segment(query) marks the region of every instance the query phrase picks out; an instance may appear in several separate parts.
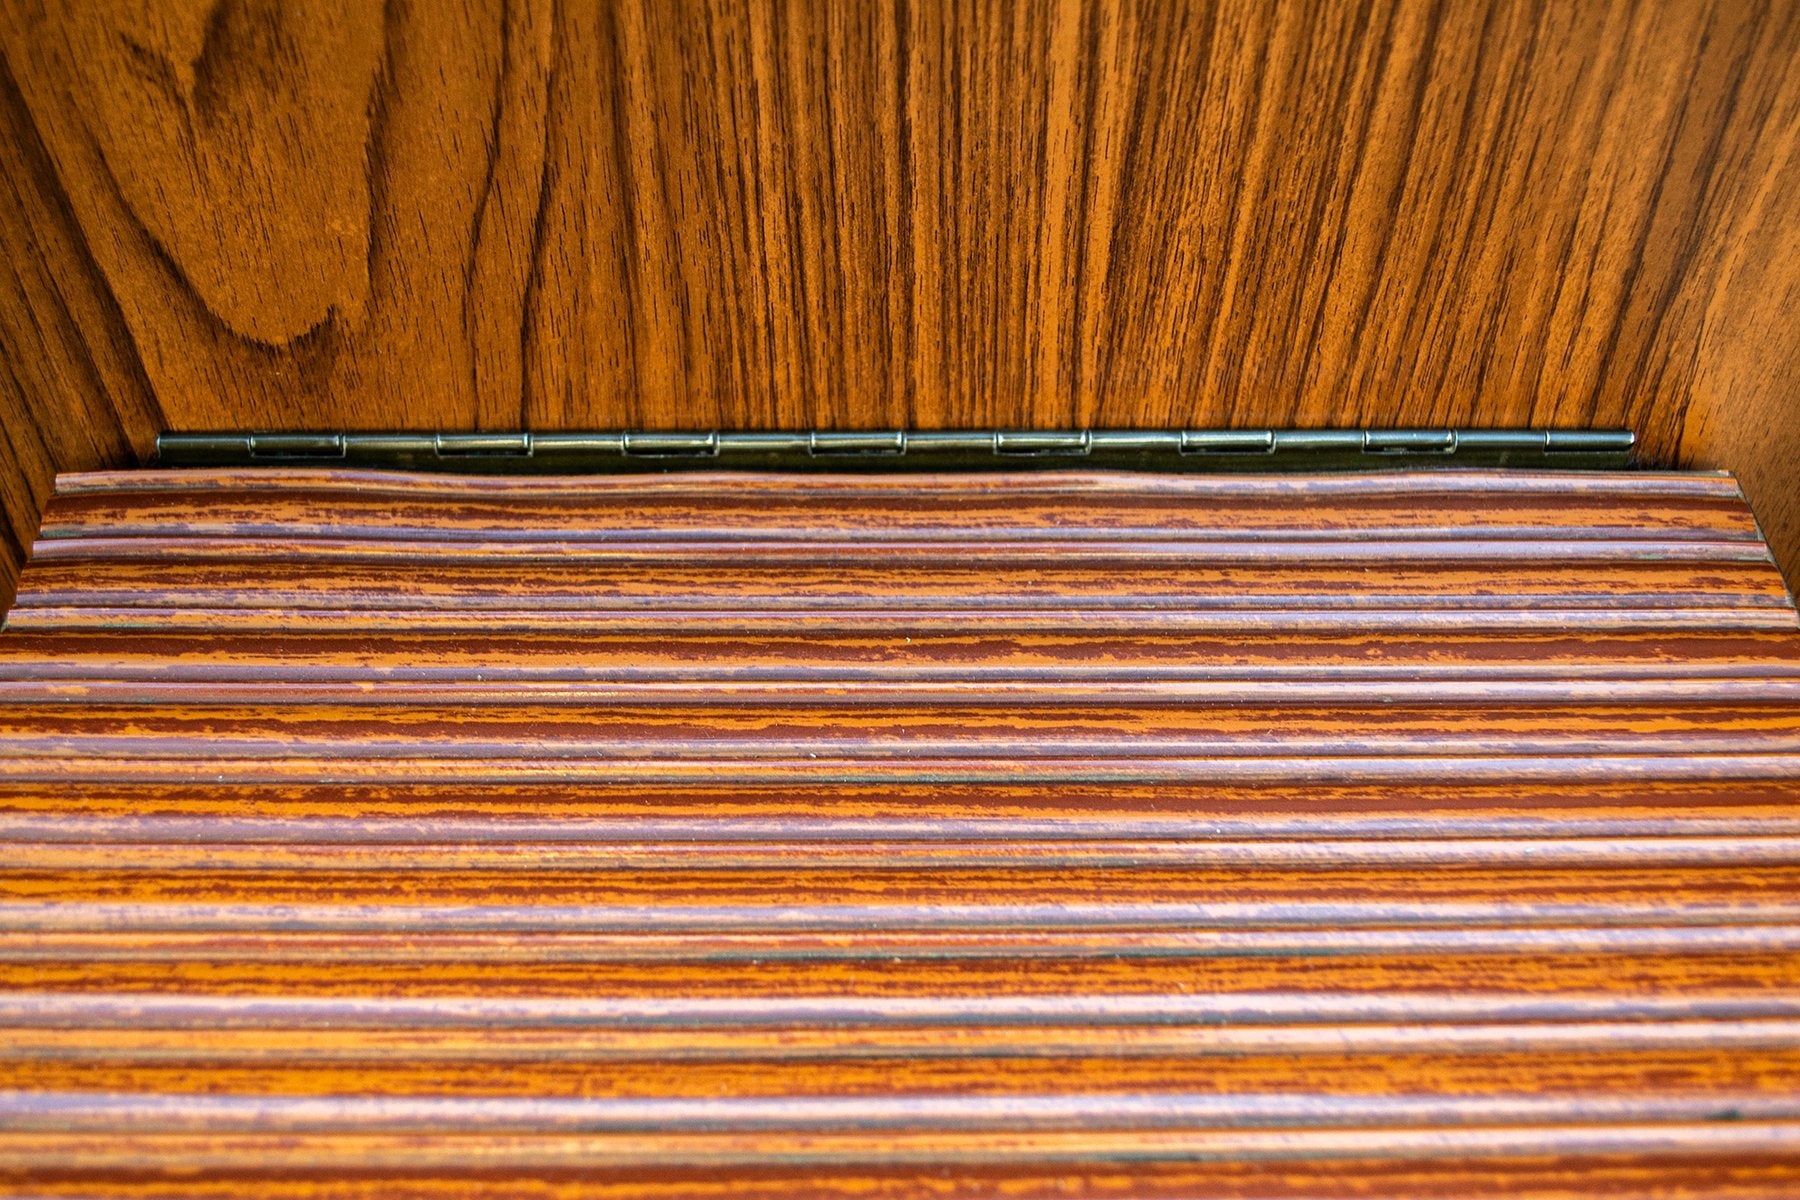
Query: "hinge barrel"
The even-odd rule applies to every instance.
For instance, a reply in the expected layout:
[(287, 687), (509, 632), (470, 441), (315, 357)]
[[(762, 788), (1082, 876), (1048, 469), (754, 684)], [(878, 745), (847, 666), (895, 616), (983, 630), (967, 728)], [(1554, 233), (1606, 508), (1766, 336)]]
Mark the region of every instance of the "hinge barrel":
[(1431, 466), (1613, 469), (1630, 466), (1635, 435), (1625, 430), (1477, 430), (1443, 429), (1315, 430), (1239, 430), (686, 431), (531, 432), (496, 433), (264, 432), (167, 433), (157, 439), (160, 466), (318, 465), (487, 472), (600, 473), (704, 468), (790, 470), (1006, 470), (1074, 467), (1178, 471), (1339, 471)]

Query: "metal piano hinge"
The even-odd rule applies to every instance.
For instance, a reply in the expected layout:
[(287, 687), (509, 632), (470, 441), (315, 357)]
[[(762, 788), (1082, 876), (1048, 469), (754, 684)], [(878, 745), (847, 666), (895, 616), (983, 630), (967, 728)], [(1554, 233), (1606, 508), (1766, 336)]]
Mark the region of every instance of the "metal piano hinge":
[(1443, 466), (1607, 469), (1629, 466), (1635, 435), (1625, 430), (1488, 430), (1484, 429), (1266, 430), (868, 431), (651, 431), (515, 433), (251, 432), (166, 433), (158, 438), (158, 462), (165, 467), (319, 465), (487, 472), (593, 473), (706, 468), (790, 470), (1003, 470), (1084, 467), (1179, 471), (1339, 471)]

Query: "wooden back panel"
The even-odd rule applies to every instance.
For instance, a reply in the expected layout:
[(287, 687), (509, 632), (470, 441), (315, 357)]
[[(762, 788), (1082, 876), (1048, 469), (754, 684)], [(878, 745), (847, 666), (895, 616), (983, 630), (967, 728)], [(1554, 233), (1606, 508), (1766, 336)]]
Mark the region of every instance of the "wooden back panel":
[(0, 2), (0, 357), (8, 580), (54, 471), (130, 462), (161, 428), (1037, 427), (1424, 424), (1630, 426), (1652, 462), (1729, 466), (1743, 473), (1780, 552), (1796, 547), (1793, 324), (1800, 273), (1800, 14), (1791, 4), (1642, 0), (1606, 4), (1264, 3), (843, 4), (481, 3), (299, 7), (255, 2), (64, 5)]

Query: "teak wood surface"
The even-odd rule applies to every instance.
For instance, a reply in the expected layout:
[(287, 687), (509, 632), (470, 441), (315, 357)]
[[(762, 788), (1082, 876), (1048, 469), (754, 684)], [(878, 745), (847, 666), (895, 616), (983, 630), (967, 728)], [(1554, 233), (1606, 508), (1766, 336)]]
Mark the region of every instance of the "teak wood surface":
[(1220, 478), (1150, 475), (476, 477), (222, 469), (63, 476), (0, 642), (0, 1193), (40, 1197), (608, 1196), (1793, 1197), (1800, 1167), (1800, 617), (1733, 481), (1703, 474), (1467, 472)]
[(464, 0), (282, 4), (267, 0), (1, 1), (0, 21), (0, 597), (8, 593), (56, 471), (129, 465), (162, 429), (874, 428), (1559, 425), (1633, 428), (1649, 464), (1729, 467), (1740, 475), (1791, 578), (1800, 560), (1800, 420), (1800, 7), (1786, 0), (1049, 2), (1043, 3)]

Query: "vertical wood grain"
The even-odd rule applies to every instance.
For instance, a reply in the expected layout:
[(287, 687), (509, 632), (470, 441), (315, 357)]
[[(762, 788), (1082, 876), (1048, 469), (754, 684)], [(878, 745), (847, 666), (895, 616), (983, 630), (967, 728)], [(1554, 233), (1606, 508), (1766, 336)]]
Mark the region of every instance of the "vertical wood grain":
[[(97, 6), (7, 0), (0, 8), (15, 176), (50, 200), (4, 227), (8, 259), (39, 255), (49, 279), (78, 279), (94, 300), (63, 315), (43, 291), (17, 290), (1, 307), (16, 384), (35, 406), (104, 414), (122, 385), (59, 377), (59, 357), (86, 357), (133, 378), (132, 422), (157, 407), (169, 428), (471, 428), (1331, 424), (1628, 425), (1651, 462), (1742, 463), (1781, 547), (1795, 491), (1747, 438), (1728, 445), (1698, 431), (1792, 404), (1786, 373), (1758, 366), (1794, 341), (1768, 304), (1795, 285), (1794, 256), (1752, 262), (1745, 245), (1786, 245), (1800, 225), (1795, 189), (1775, 186), (1800, 89), (1800, 7), (1752, 0), (1619, 0), (1591, 5), (1097, 0), (1018, 5), (492, 0), (291, 6), (260, 0), (145, 0)], [(33, 346), (34, 329), (59, 323), (62, 351)]]
[(1738, 474), (1778, 560), (1784, 564), (1790, 588), (1800, 592), (1800, 266), (1800, 76), (1790, 71), (1781, 90), (1763, 99), (1769, 113), (1764, 135), (1746, 151), (1743, 174), (1756, 181), (1754, 197), (1732, 228), (1719, 231), (1719, 283), (1708, 300), (1680, 445), (1680, 459), (1685, 465), (1732, 469)]

